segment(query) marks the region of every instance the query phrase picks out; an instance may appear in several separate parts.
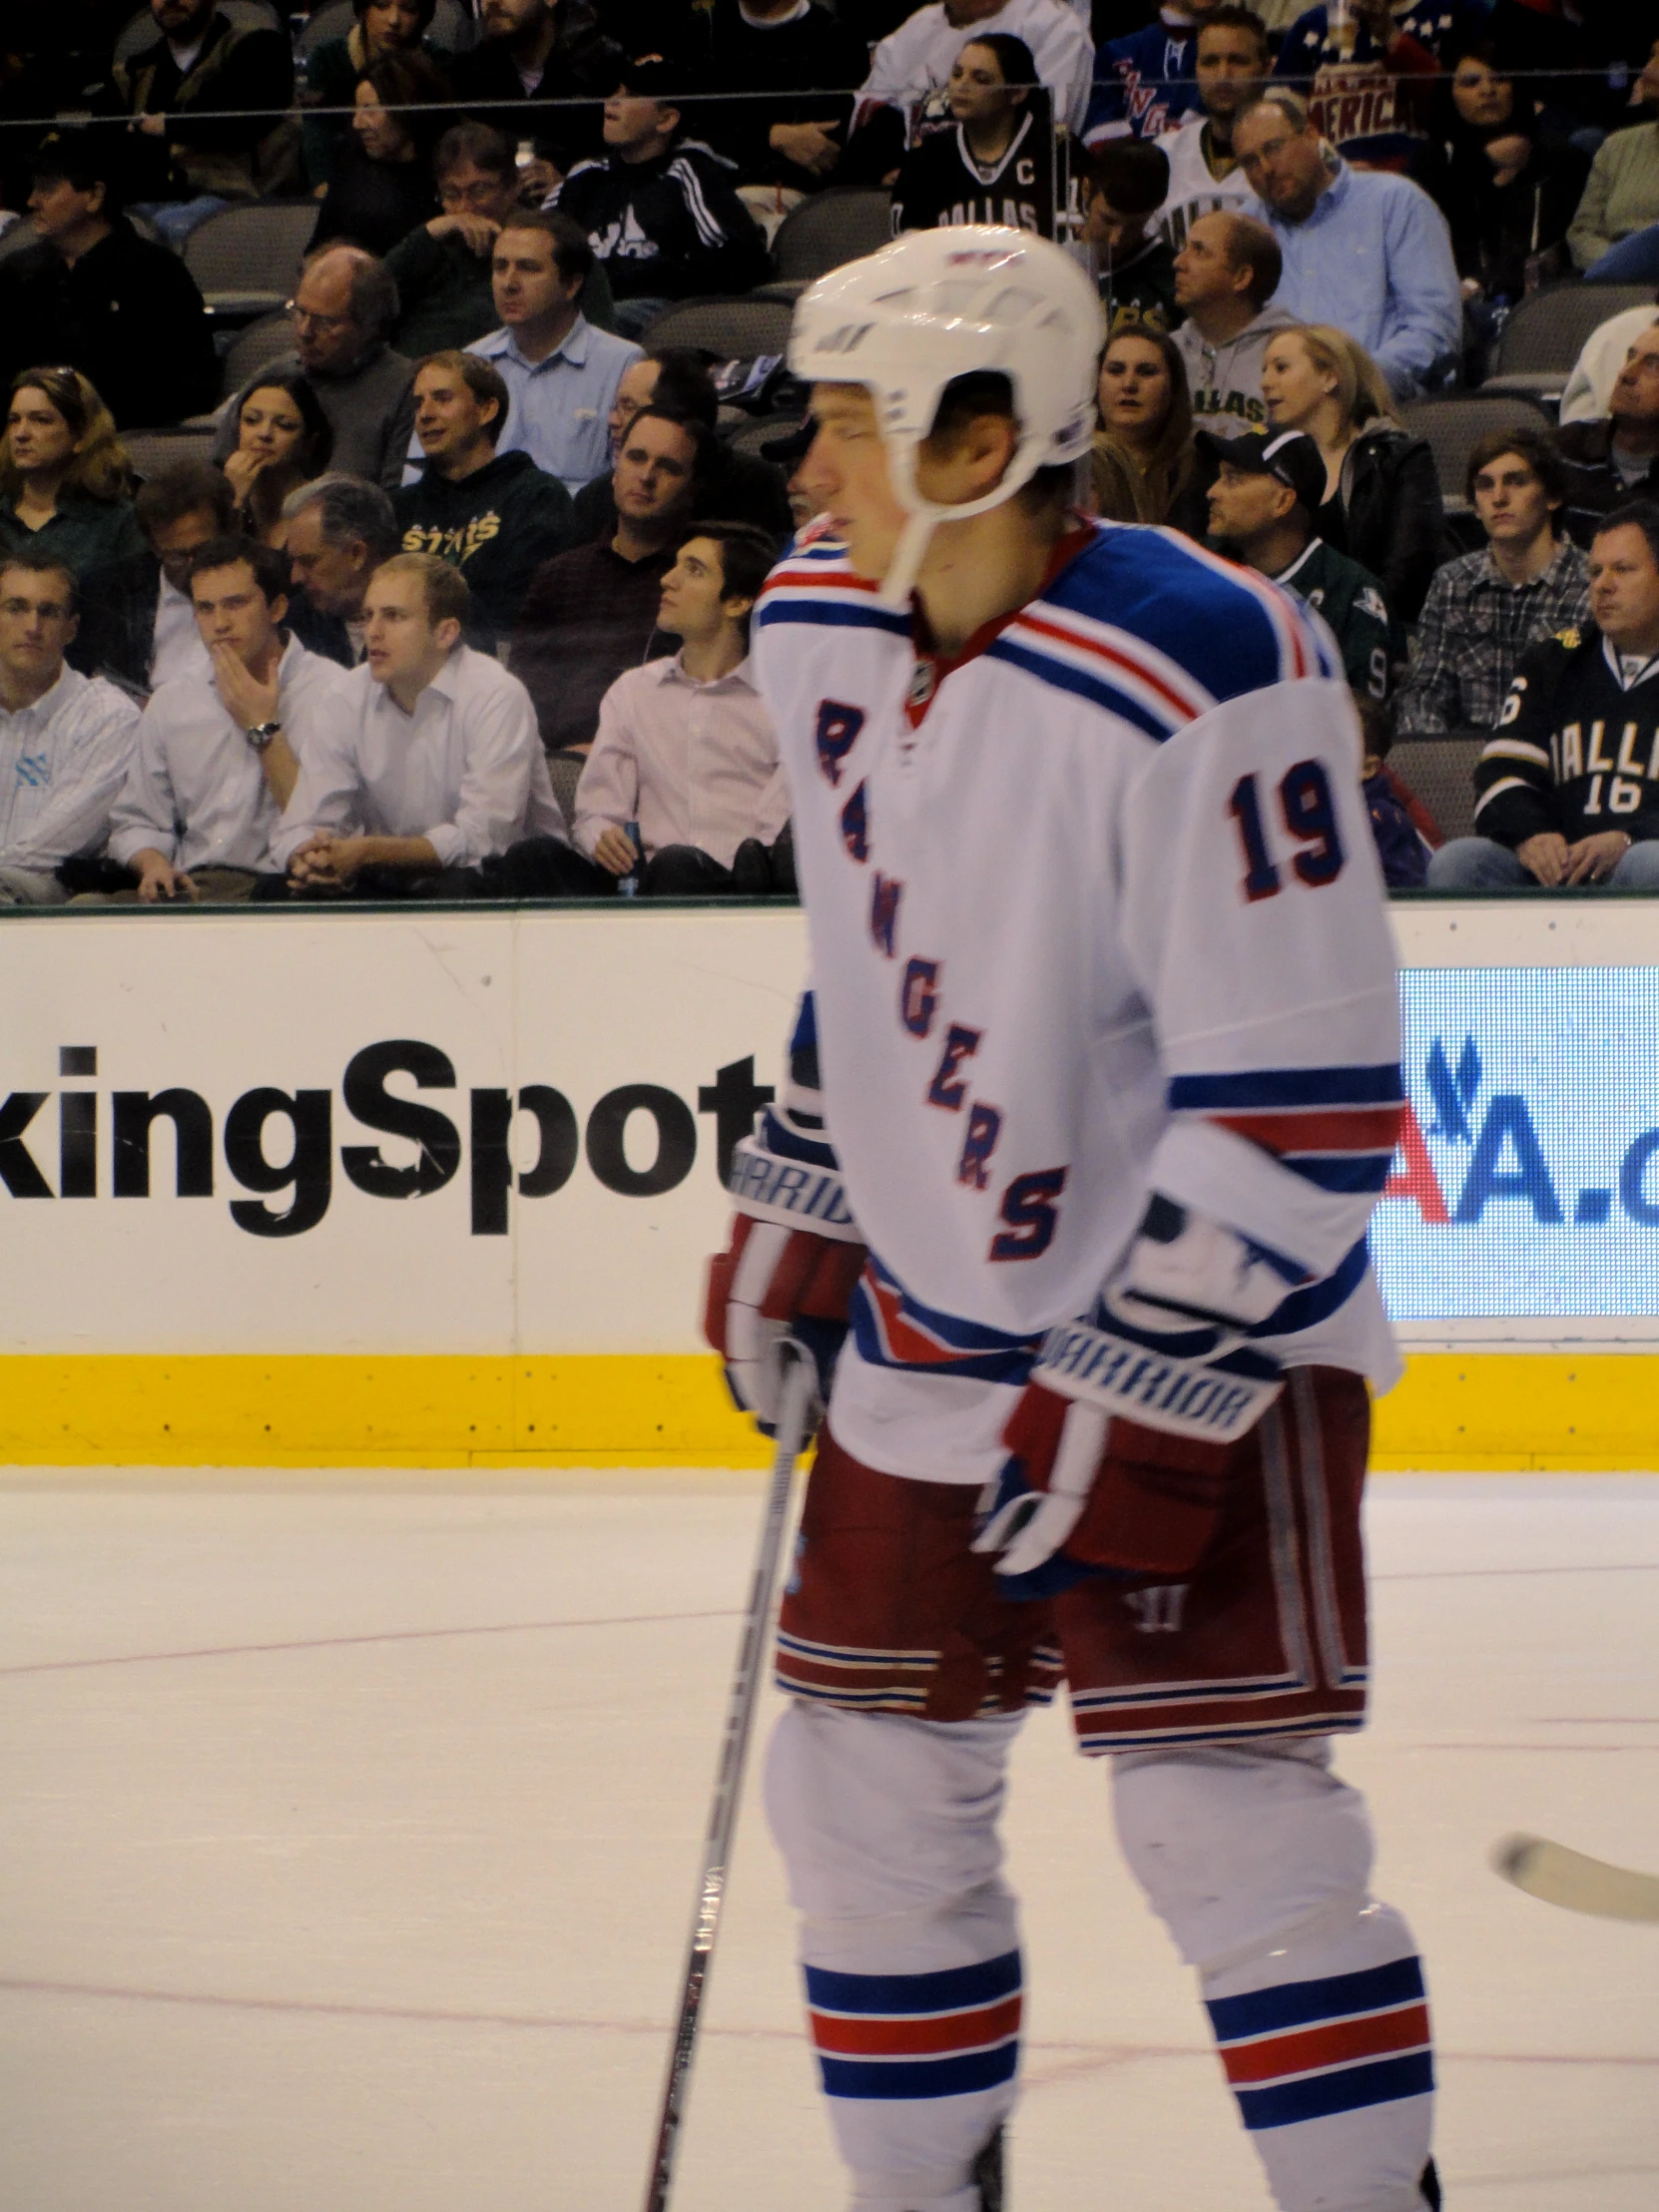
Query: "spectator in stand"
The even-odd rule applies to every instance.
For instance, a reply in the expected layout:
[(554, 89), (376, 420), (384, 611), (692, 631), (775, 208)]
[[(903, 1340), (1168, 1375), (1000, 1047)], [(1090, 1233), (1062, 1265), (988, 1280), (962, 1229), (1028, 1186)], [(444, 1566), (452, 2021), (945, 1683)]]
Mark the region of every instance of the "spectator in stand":
[(431, 165), (435, 141), (448, 116), (441, 104), (451, 97), (448, 84), (432, 63), (418, 52), (374, 60), (354, 88), (349, 141), (338, 155), (312, 238), (312, 251), (339, 238), (383, 257), (438, 212)]
[(1197, 217), (1223, 209), (1254, 213), (1257, 201), (1233, 151), (1233, 123), (1239, 111), (1259, 94), (1271, 60), (1266, 28), (1253, 9), (1225, 0), (1200, 21), (1195, 35), (1196, 85), (1200, 107), (1177, 126), (1161, 134), (1161, 147), (1170, 165), (1170, 189), (1157, 221), (1161, 234), (1174, 253), (1180, 252)]
[(1426, 147), (1432, 85), (1439, 71), (1435, 48), (1448, 12), (1426, 0), (1398, 14), (1388, 0), (1349, 0), (1349, 5), (1317, 5), (1299, 17), (1283, 38), (1275, 75), (1294, 84), (1307, 103), (1314, 130), (1344, 159), (1367, 170), (1400, 171)]
[[(378, 60), (421, 53), (440, 68), (451, 58), (427, 38), (437, 0), (351, 0), (356, 21), (347, 34), (322, 41), (309, 52), (304, 71), (307, 105), (324, 110), (351, 109), (357, 84)], [(333, 179), (338, 161), (349, 145), (349, 125), (336, 116), (305, 116), (301, 128), (305, 182), (312, 188), (326, 187)]]
[(538, 466), (559, 478), (573, 495), (605, 465), (608, 417), (624, 370), (643, 355), (637, 343), (592, 327), (579, 310), (578, 300), (595, 257), (585, 233), (568, 216), (556, 211), (513, 214), (496, 238), (492, 260), (493, 294), (501, 326), (467, 348), (494, 363), (507, 382), (512, 401), (500, 449), (527, 451)]
[(844, 148), (856, 90), (868, 71), (868, 49), (851, 28), (814, 0), (715, 0), (712, 9), (689, 11), (704, 33), (698, 57), (701, 76), (724, 97), (697, 105), (692, 125), (731, 155), (744, 186), (771, 186), (784, 193), (810, 194), (831, 178)]
[(1430, 853), (1444, 841), (1423, 804), (1385, 765), (1394, 740), (1394, 719), (1385, 705), (1362, 696), (1357, 700), (1362, 732), (1361, 785), (1385, 885), (1390, 888), (1422, 888)]
[(1097, 397), (1100, 418), (1090, 462), (1096, 512), (1110, 521), (1170, 524), (1202, 539), (1207, 519), (1198, 477), (1190, 399), (1182, 357), (1161, 325), (1127, 310), (1117, 317), (1102, 358)]
[(953, 64), (946, 93), (952, 127), (932, 132), (905, 156), (893, 191), (892, 232), (974, 224), (998, 224), (1050, 239), (1055, 233), (1055, 143), (1030, 48), (1009, 33), (991, 33), (965, 43)]
[(287, 34), (258, 22), (234, 21), (211, 0), (148, 0), (160, 36), (113, 66), (107, 107), (136, 119), (135, 153), (148, 157), (147, 170), (134, 181), (163, 237), (177, 246), (192, 228), (229, 201), (254, 198), (269, 187), (268, 142), (278, 161), (285, 143), (281, 117), (291, 104), (294, 78)]
[(1195, 78), (1197, 30), (1212, 12), (1217, 0), (1167, 0), (1153, 24), (1101, 44), (1095, 61), (1095, 81), (1083, 133), (1085, 143), (1092, 149), (1114, 138), (1156, 139), (1175, 128), (1200, 105)]
[(286, 563), (280, 553), (245, 539), (223, 536), (198, 549), (190, 566), (190, 593), (212, 670), (175, 679), (154, 693), (138, 725), (135, 757), (112, 818), (109, 853), (137, 872), (137, 888), (113, 897), (146, 903), (241, 902), (252, 896), (257, 876), (273, 870), (272, 840), (292, 790), (305, 743), (304, 713), (339, 697), (345, 680), (336, 666), (310, 653), (281, 628), (286, 610)]
[[(614, 879), (638, 872), (640, 895), (698, 896), (774, 887), (766, 856), (789, 823), (789, 795), (771, 719), (755, 687), (748, 659), (750, 613), (778, 551), (772, 539), (744, 525), (716, 525), (685, 540), (663, 582), (658, 629), (683, 641), (676, 655), (623, 673), (604, 696), (594, 747), (578, 784), (573, 841)], [(627, 825), (638, 825), (638, 845)]]
[(1612, 391), (1636, 337), (1659, 322), (1659, 302), (1620, 311), (1597, 326), (1583, 345), (1560, 397), (1559, 423), (1595, 420), (1610, 413)]
[(611, 284), (617, 331), (635, 338), (664, 307), (681, 297), (746, 291), (769, 274), (765, 237), (735, 189), (732, 166), (709, 147), (682, 137), (683, 110), (665, 95), (680, 79), (673, 65), (661, 62), (630, 63), (625, 81), (605, 102), (603, 116), (604, 159), (576, 163), (554, 195), (555, 207), (583, 230)]
[(1567, 477), (1569, 525), (1582, 543), (1587, 543), (1596, 519), (1634, 499), (1659, 499), (1659, 328), (1658, 324), (1638, 333), (1613, 384), (1607, 417), (1564, 424), (1557, 435)]
[(4, 441), (0, 445), (0, 552), (50, 556), (70, 567), (89, 602), (101, 594), (116, 572), (145, 549), (127, 488), (131, 469), (108, 410), (88, 379), (73, 368), (53, 366), (20, 370), (12, 380)]
[(598, 11), (585, 0), (481, 0), (479, 45), (456, 59), (450, 75), (462, 104), (478, 103), (482, 120), (518, 136), (511, 114), (502, 104), (528, 100), (592, 102), (591, 106), (544, 109), (537, 112), (532, 126), (536, 157), (526, 173), (526, 186), (544, 199), (577, 161), (600, 153), (600, 104), (615, 88), (630, 54), (602, 29)]
[(1322, 542), (1314, 526), (1325, 488), (1325, 463), (1315, 440), (1298, 431), (1275, 431), (1220, 438), (1201, 432), (1197, 443), (1216, 473), (1208, 494), (1211, 539), (1224, 551), (1282, 585), (1320, 612), (1336, 639), (1350, 687), (1359, 695), (1382, 701), (1389, 689), (1392, 642), (1390, 619), (1378, 580), (1358, 563)]
[(88, 679), (64, 663), (78, 625), (78, 593), (74, 573), (48, 556), (0, 554), (0, 905), (60, 904), (70, 895), (56, 872), (67, 859), (100, 851), (108, 834), (111, 808), (125, 781), (139, 717), (135, 703), (102, 678)]
[[(492, 249), (503, 225), (523, 208), (513, 143), (486, 125), (470, 121), (455, 125), (438, 141), (433, 166), (441, 213), (408, 234), (386, 257), (386, 266), (398, 287), (400, 311), (389, 340), (406, 358), (419, 359), (433, 352), (472, 344), (499, 325), (492, 287)], [(581, 311), (595, 327), (610, 329), (613, 310), (608, 284), (596, 263), (578, 298)]]
[(1456, 266), (1467, 297), (1484, 301), (1518, 299), (1543, 276), (1564, 275), (1564, 239), (1584, 182), (1584, 160), (1570, 149), (1541, 136), (1530, 91), (1518, 98), (1513, 79), (1499, 72), (1497, 44), (1488, 37), (1465, 41), (1450, 77), (1436, 84), (1432, 139), (1412, 167), (1413, 178), (1430, 192), (1448, 223)]
[[(1574, 265), (1593, 282), (1652, 282), (1659, 279), (1659, 123), (1650, 121), (1615, 131), (1598, 149), (1567, 237)], [(1632, 98), (1650, 107), (1659, 101), (1659, 40), (1655, 42)]]
[(388, 347), (385, 337), (398, 316), (397, 288), (383, 263), (357, 247), (334, 244), (307, 258), (289, 311), (294, 324), (295, 350), (259, 370), (224, 413), (213, 456), (223, 464), (239, 442), (240, 409), (251, 391), (274, 376), (299, 369), (310, 383), (333, 434), (332, 463), (336, 471), (365, 477), (391, 488), (400, 481), (412, 429), (412, 363)]
[(221, 375), (201, 293), (178, 255), (138, 236), (121, 211), (120, 179), (128, 164), (122, 133), (84, 129), (51, 132), (34, 155), (29, 210), (39, 242), (10, 253), (0, 265), (0, 375), (6, 379), (38, 357), (75, 366), (100, 390), (118, 427), (169, 424), (215, 403)]
[(1085, 218), (1080, 241), (1093, 251), (1102, 302), (1109, 328), (1121, 312), (1155, 313), (1167, 324), (1175, 319), (1174, 253), (1152, 226), (1168, 195), (1170, 171), (1167, 157), (1158, 145), (1120, 137), (1111, 139), (1080, 157), (1079, 170)]
[(1391, 417), (1389, 393), (1378, 366), (1345, 331), (1314, 323), (1271, 337), (1262, 362), (1262, 391), (1273, 428), (1305, 430), (1317, 441), (1328, 467), (1327, 496), (1315, 521), (1321, 537), (1379, 577), (1390, 610), (1399, 622), (1415, 622), (1440, 554), (1443, 516), (1433, 455), (1425, 440), (1408, 435)]
[(1659, 506), (1640, 500), (1605, 517), (1588, 557), (1593, 625), (1568, 629), (1526, 650), (1475, 774), (1477, 835), (1444, 844), (1428, 865), (1429, 888), (1451, 890), (1609, 883), (1621, 889), (1659, 890)]
[(1281, 246), (1285, 270), (1277, 296), (1290, 313), (1336, 323), (1376, 358), (1396, 398), (1409, 399), (1430, 387), (1457, 360), (1462, 330), (1461, 293), (1444, 221), (1428, 196), (1403, 177), (1357, 169), (1328, 154), (1301, 101), (1277, 87), (1241, 113), (1234, 126), (1234, 148)]
[(141, 691), (151, 692), (180, 675), (208, 673), (208, 662), (188, 590), (190, 561), (203, 544), (232, 532), (236, 493), (224, 474), (207, 461), (186, 461), (157, 472), (138, 488), (133, 510), (144, 541), (142, 549), (111, 572), (95, 604), (81, 604), (81, 629), (70, 654), (72, 663), (90, 673), (107, 668)]
[(1196, 427), (1225, 437), (1267, 425), (1267, 408), (1262, 392), (1262, 363), (1269, 342), (1280, 332), (1296, 326), (1295, 319), (1273, 298), (1282, 267), (1279, 245), (1268, 226), (1237, 212), (1213, 212), (1196, 218), (1175, 264), (1175, 299), (1188, 318), (1172, 333), (1186, 369)]
[(269, 375), (249, 389), (238, 410), (238, 444), (222, 464), (237, 498), (236, 529), (260, 542), (279, 548), (287, 542), (283, 506), (293, 491), (324, 473), (330, 465), (333, 439), (332, 429), (309, 380), (296, 369)]
[(527, 835), (563, 838), (564, 830), (525, 686), (493, 660), (462, 643), (470, 616), (468, 585), (456, 568), (432, 555), (404, 553), (380, 565), (364, 599), (368, 657), (327, 700), (300, 716), (301, 770), (273, 848), (294, 891), (367, 895), (470, 895), (480, 888), (479, 863)]
[(1555, 630), (1584, 627), (1589, 619), (1588, 574), (1584, 556), (1561, 529), (1568, 484), (1554, 441), (1539, 427), (1491, 431), (1472, 448), (1466, 470), (1466, 494), (1487, 537), (1484, 549), (1446, 563), (1435, 571), (1421, 613), (1410, 671), (1398, 697), (1396, 723), (1409, 736), (1487, 732), (1495, 724), (1522, 651)]
[(617, 521), (613, 534), (563, 552), (538, 570), (522, 603), (511, 651), (512, 666), (529, 688), (546, 750), (586, 751), (592, 742), (603, 696), (623, 670), (644, 661), (655, 627), (662, 584), (691, 508), (710, 435), (701, 423), (649, 405), (634, 414), (612, 472)]
[(298, 488), (285, 503), (286, 551), (293, 590), (289, 600), (288, 624), (310, 649), (349, 668), (361, 661), (365, 648), (363, 606), (369, 580), (377, 568), (399, 550), (399, 532), (391, 501), (383, 490), (358, 478), (332, 472)]
[(690, 348), (666, 348), (658, 355), (641, 357), (624, 372), (608, 419), (611, 465), (582, 489), (575, 502), (572, 542), (583, 545), (615, 533), (617, 518), (612, 483), (615, 460), (634, 415), (649, 404), (700, 423), (711, 434), (704, 448), (704, 469), (695, 489), (692, 517), (748, 522), (781, 542), (791, 536), (793, 525), (784, 475), (767, 457), (744, 454), (716, 437), (720, 401), (702, 354)]
[(471, 353), (447, 350), (422, 361), (415, 377), (416, 435), (425, 457), (421, 477), (392, 496), (403, 552), (433, 554), (457, 568), (467, 580), (472, 604), (468, 643), (489, 652), (510, 632), (532, 574), (573, 541), (572, 501), (562, 482), (537, 468), (525, 452), (497, 453), (496, 444), (507, 417), (508, 395), (504, 379), (491, 363)]
[(1080, 17), (1060, 0), (935, 0), (921, 7), (875, 48), (867, 77), (860, 89), (849, 166), (855, 165), (856, 181), (891, 178), (899, 167), (904, 150), (947, 121), (948, 83), (957, 55), (969, 39), (1000, 32), (1021, 38), (1034, 57), (1038, 76), (1049, 95), (1054, 122), (1078, 134), (1088, 105), (1093, 49)]

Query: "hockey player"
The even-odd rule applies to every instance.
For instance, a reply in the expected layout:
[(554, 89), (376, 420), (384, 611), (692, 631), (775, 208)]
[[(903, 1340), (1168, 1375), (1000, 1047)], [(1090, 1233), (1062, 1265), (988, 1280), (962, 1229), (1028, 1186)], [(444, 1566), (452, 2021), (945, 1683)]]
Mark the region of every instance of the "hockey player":
[[(734, 1161), (735, 1237), (710, 1274), (709, 1323), (740, 1401), (771, 1423), (792, 1327), (824, 1353), (829, 1408), (780, 1627), (779, 1677), (794, 1699), (770, 1751), (768, 1803), (798, 1909), (811, 2028), (857, 2212), (977, 2212), (1000, 2203), (1000, 2129), (1015, 2101), (1022, 1963), (997, 1833), (1007, 1758), (1023, 1712), (1065, 1678), (1084, 1750), (1113, 1755), (1117, 1829), (1133, 1870), (1194, 1967), (1242, 2116), (1286, 2212), (1418, 2212), (1439, 2202), (1429, 2152), (1431, 2069), (1421, 1971), (1403, 1919), (1367, 1891), (1373, 1849), (1363, 1800), (1331, 1771), (1330, 1734), (1362, 1725), (1368, 1660), (1359, 1514), (1369, 1422), (1366, 1377), (1385, 1388), (1398, 1368), (1365, 1246), (1366, 1221), (1387, 1172), (1401, 1100), (1393, 958), (1360, 784), (1355, 712), (1323, 632), (1279, 589), (1166, 531), (1086, 523), (1069, 508), (1075, 461), (1088, 450), (1101, 311), (1086, 277), (1057, 246), (988, 227), (914, 233), (817, 282), (798, 305), (790, 365), (813, 384), (817, 439), (802, 471), (825, 521), (775, 572), (757, 611), (755, 658), (789, 775), (815, 981), (792, 1040), (789, 1088)], [(850, 1339), (828, 1381), (850, 1290)]]

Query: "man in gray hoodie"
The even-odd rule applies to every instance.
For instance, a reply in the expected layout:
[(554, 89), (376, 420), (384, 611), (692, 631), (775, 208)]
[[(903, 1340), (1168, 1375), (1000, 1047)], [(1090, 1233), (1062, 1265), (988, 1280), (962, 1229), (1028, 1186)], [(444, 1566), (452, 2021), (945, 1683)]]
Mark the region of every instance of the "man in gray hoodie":
[(1173, 342), (1184, 359), (1191, 393), (1194, 427), (1225, 437), (1262, 430), (1268, 421), (1260, 383), (1265, 346), (1273, 334), (1296, 323), (1298, 318), (1271, 301), (1283, 269), (1280, 248), (1270, 228), (1250, 217), (1224, 210), (1195, 218), (1175, 265), (1175, 299), (1188, 318), (1173, 332)]

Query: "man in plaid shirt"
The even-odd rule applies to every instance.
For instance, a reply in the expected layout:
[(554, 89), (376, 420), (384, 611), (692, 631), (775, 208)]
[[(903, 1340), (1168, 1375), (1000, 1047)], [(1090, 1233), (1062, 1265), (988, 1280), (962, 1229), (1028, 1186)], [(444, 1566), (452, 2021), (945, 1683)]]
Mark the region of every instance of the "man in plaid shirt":
[(1557, 529), (1567, 490), (1560, 460), (1548, 431), (1519, 427), (1490, 432), (1473, 446), (1466, 469), (1466, 493), (1487, 535), (1486, 549), (1452, 560), (1434, 574), (1420, 618), (1412, 664), (1397, 701), (1397, 728), (1402, 737), (1487, 731), (1497, 722), (1518, 659), (1528, 645), (1563, 628), (1582, 626), (1590, 619), (1585, 555)]

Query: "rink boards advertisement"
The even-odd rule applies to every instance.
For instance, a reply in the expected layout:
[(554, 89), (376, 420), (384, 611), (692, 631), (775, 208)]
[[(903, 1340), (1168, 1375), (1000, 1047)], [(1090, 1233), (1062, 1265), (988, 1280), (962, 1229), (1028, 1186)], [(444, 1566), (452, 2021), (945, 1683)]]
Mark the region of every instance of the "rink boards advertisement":
[[(341, 1458), (752, 1457), (697, 1332), (704, 1263), (724, 1231), (723, 1163), (773, 1083), (806, 962), (802, 916), (790, 909), (9, 916), (0, 943), (0, 1222), (4, 1223), (0, 1458), (64, 1460), (108, 1456), (243, 1458)], [(1659, 1354), (1659, 916), (1647, 905), (1396, 906), (1408, 1122), (1372, 1238), (1384, 1296), (1413, 1360), (1406, 1385), (1382, 1407), (1382, 1437), (1426, 1464), (1438, 1432), (1452, 1462), (1643, 1464), (1650, 1354)], [(1503, 1426), (1525, 1359), (1534, 1436)], [(1586, 1357), (1598, 1379), (1586, 1427)]]

